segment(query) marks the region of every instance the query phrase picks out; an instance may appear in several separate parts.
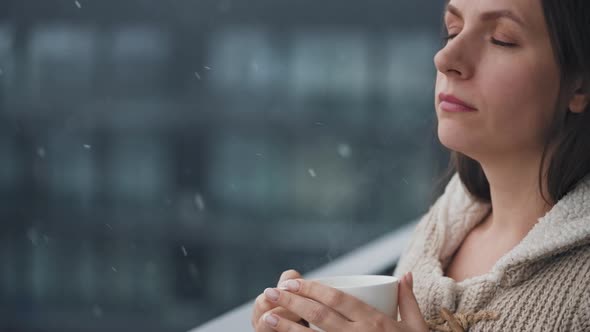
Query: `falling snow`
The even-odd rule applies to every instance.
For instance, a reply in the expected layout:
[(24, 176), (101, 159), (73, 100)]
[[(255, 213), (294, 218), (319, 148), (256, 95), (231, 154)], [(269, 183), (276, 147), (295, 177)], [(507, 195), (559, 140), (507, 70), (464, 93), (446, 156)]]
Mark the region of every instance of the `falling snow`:
[(348, 158), (351, 156), (352, 152), (350, 146), (347, 144), (342, 143), (341, 145), (340, 143), (337, 149), (339, 155), (343, 158)]
[(181, 246), (181, 249), (185, 257), (189, 254), (188, 253), (185, 247), (183, 246)]
[(75, 3), (75, 4), (80, 10), (81, 6), (80, 2), (76, 0)]
[(28, 238), (34, 246), (36, 246), (40, 243), (39, 242), (40, 235), (37, 229), (33, 227), (32, 227), (27, 230), (27, 236)]
[(207, 66), (204, 66), (204, 69), (207, 70), (211, 70), (211, 68)]
[(37, 153), (40, 158), (44, 158), (46, 156), (46, 152), (44, 148), (43, 147), (40, 147), (37, 149)]
[(203, 198), (200, 194), (196, 193), (194, 199), (195, 205), (196, 205), (198, 210), (201, 211), (205, 209), (205, 206)]
[(95, 305), (92, 310), (93, 315), (96, 317), (102, 317), (103, 313), (103, 311), (101, 307), (97, 305)]
[(333, 257), (330, 251), (328, 251), (326, 255), (326, 257), (329, 262), (333, 261), (334, 258)]
[(91, 145), (87, 144), (85, 144), (82, 146), (86, 149), (91, 149)]
[(315, 178), (317, 175), (314, 169), (310, 168), (309, 170), (308, 168), (308, 172), (310, 176)]
[(199, 277), (199, 271), (195, 264), (193, 263), (191, 263), (188, 265), (189, 273), (191, 276), (191, 277), (195, 279)]
[(106, 226), (107, 227), (111, 230), (113, 230), (113, 227), (108, 223), (105, 224)]
[(199, 73), (195, 71), (194, 73), (196, 78), (199, 80), (201, 80), (201, 77)]
[(111, 268), (114, 272), (118, 272), (116, 268), (115, 267), (111, 267)]

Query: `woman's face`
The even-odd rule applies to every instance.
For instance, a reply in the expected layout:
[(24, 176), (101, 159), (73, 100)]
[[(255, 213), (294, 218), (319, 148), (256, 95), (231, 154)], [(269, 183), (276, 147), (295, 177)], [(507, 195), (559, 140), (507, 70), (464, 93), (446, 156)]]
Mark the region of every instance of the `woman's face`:
[[(437, 71), (435, 95), (435, 105), (438, 121), (438, 133), (441, 143), (448, 148), (462, 153), (481, 162), (490, 156), (494, 158), (521, 156), (536, 156), (541, 154), (555, 110), (560, 81), (559, 69), (553, 52), (541, 5), (541, 0), (450, 0), (445, 13), (445, 24), (450, 39), (434, 58)], [(462, 103), (469, 107), (457, 106)]]

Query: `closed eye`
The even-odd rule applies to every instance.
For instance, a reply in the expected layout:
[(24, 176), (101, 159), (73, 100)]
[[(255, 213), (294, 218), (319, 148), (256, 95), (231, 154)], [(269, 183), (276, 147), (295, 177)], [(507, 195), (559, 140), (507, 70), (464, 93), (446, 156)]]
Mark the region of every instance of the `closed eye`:
[(447, 42), (451, 40), (459, 34), (450, 34), (448, 35), (443, 36), (443, 41), (447, 41)]
[[(514, 43), (506, 42), (493, 38), (491, 38), (491, 42), (496, 45), (504, 47), (514, 47), (518, 46), (518, 45)], [(459, 34), (450, 34), (449, 35), (445, 35), (442, 39), (447, 42), (451, 40), (457, 36)]]
[(494, 38), (491, 39), (491, 40), (493, 44), (504, 47), (516, 47), (517, 45), (518, 44), (506, 42), (498, 40)]

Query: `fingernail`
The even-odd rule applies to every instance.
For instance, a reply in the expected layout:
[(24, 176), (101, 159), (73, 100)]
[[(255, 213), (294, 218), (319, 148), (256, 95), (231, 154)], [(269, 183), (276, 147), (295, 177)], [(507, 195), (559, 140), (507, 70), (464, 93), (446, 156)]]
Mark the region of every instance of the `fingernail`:
[(280, 288), (295, 292), (299, 290), (300, 286), (299, 282), (295, 280), (285, 280), (287, 281), (283, 281), (279, 286)]
[(411, 272), (409, 272), (408, 275), (408, 281), (410, 288), (413, 288), (413, 276)]
[(271, 288), (267, 288), (264, 292), (265, 296), (272, 301), (277, 301), (279, 297), (279, 292), (276, 290)]
[(273, 327), (277, 326), (278, 322), (278, 320), (274, 315), (267, 313), (266, 315), (265, 313), (264, 321), (269, 325)]

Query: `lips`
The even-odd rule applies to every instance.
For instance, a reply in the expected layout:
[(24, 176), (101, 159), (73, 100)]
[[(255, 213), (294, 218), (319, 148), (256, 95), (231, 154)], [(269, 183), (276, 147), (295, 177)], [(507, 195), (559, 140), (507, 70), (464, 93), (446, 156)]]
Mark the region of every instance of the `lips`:
[(469, 104), (454, 96), (449, 94), (439, 93), (439, 103), (441, 109), (446, 112), (474, 112), (478, 110)]

